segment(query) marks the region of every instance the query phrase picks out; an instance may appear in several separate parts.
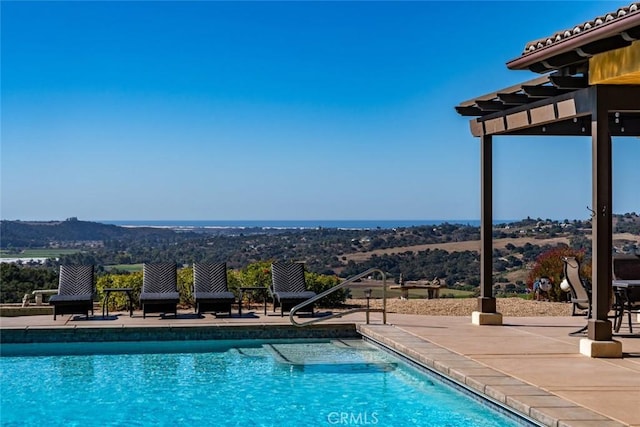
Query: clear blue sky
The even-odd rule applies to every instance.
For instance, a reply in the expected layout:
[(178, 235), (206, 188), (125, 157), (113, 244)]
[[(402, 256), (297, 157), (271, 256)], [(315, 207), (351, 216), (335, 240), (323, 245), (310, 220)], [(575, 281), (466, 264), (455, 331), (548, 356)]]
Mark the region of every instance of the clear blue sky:
[[(526, 42), (571, 27), (630, 2), (526, 2), (518, 1), (484, 2), (12, 2), (1, 2), (1, 219), (50, 220), (75, 216), (83, 220), (132, 219), (473, 219), (480, 218), (479, 143), (469, 132), (468, 119), (457, 115), (453, 107), (463, 101), (538, 76), (528, 71), (509, 71), (504, 63), (520, 55)], [(500, 219), (543, 218), (586, 219), (591, 201), (591, 138), (499, 137), (494, 139), (494, 217)], [(614, 212), (640, 212), (638, 181), (640, 142), (637, 138), (614, 139)]]

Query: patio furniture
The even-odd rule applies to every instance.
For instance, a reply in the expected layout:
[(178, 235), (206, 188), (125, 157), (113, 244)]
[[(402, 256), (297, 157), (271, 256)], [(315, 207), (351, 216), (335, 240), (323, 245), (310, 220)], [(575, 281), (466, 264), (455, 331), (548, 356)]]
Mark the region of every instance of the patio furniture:
[(633, 333), (632, 324), (632, 314), (640, 315), (640, 256), (634, 255), (615, 255), (613, 259), (613, 288), (615, 293), (617, 305), (619, 306), (619, 314), (614, 325), (614, 331), (618, 333), (626, 313), (630, 333)]
[[(563, 257), (564, 269), (564, 276), (570, 288), (571, 302), (573, 304), (572, 311), (572, 315), (576, 315), (576, 309), (585, 310), (587, 311), (586, 315), (587, 319), (591, 319), (591, 292), (590, 290), (580, 277), (579, 270), (580, 267), (579, 262), (575, 257)], [(570, 335), (582, 333), (587, 329), (587, 324), (583, 327), (575, 332), (570, 333)]]
[(103, 290), (104, 296), (102, 308), (102, 317), (109, 317), (109, 300), (112, 293), (125, 293), (127, 298), (130, 317), (134, 316), (133, 315), (133, 297), (132, 293), (134, 289), (132, 288), (104, 288)]
[(389, 287), (389, 289), (401, 291), (400, 300), (409, 300), (409, 290), (422, 289), (426, 291), (425, 295), (425, 299), (439, 299), (439, 291), (441, 287), (440, 285), (422, 284), (414, 284), (407, 283), (400, 285), (394, 285)]
[[(304, 266), (302, 263), (284, 262), (277, 262), (272, 264), (272, 284), (270, 291), (273, 299), (274, 311), (276, 311), (276, 307), (280, 306), (281, 316), (283, 316), (285, 310), (289, 310), (295, 306), (317, 295), (315, 292), (306, 290), (306, 283), (304, 273)], [(313, 317), (314, 312), (313, 304), (309, 304), (308, 309)]]
[(177, 268), (175, 263), (145, 263), (143, 269), (143, 282), (142, 291), (140, 295), (140, 303), (143, 313), (143, 318), (145, 318), (147, 313), (156, 312), (164, 314), (172, 311), (177, 318), (177, 305), (179, 301), (179, 294), (177, 288)]
[(94, 269), (93, 265), (61, 265), (59, 273), (59, 282), (58, 293), (50, 297), (49, 302), (54, 308), (54, 320), (56, 320), (58, 314), (84, 314), (88, 319), (90, 310), (93, 317), (94, 277)]
[(242, 304), (244, 300), (244, 296), (247, 291), (250, 295), (249, 298), (253, 298), (253, 293), (255, 292), (261, 294), (265, 317), (267, 314), (267, 301), (268, 297), (267, 293), (269, 289), (263, 286), (255, 286), (251, 287), (239, 287), (240, 292), (239, 303), (239, 315), (242, 315)]
[(640, 279), (638, 280), (613, 280), (613, 287), (616, 294), (617, 303), (619, 304), (619, 314), (616, 318), (616, 322), (614, 326), (614, 331), (618, 332), (621, 326), (625, 312), (627, 315), (628, 324), (630, 333), (633, 333), (632, 323), (632, 313), (640, 317)]
[[(32, 295), (34, 295), (35, 303), (35, 305), (39, 306), (43, 305), (43, 295), (53, 295), (59, 292), (57, 291), (59, 290), (51, 289), (40, 289), (32, 291)], [(27, 301), (28, 299), (28, 293), (27, 295)]]
[(196, 311), (199, 315), (207, 311), (212, 311), (215, 315), (219, 312), (227, 312), (231, 316), (232, 305), (236, 300), (235, 295), (228, 290), (226, 262), (220, 263), (194, 263), (193, 268), (194, 279), (193, 286), (193, 292)]

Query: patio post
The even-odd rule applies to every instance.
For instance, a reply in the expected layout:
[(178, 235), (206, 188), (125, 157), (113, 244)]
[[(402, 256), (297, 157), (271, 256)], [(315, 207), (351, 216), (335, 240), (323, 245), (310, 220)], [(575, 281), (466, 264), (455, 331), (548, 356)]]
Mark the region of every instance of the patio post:
[(492, 263), (493, 244), (492, 237), (493, 222), (492, 203), (492, 136), (484, 134), (480, 137), (481, 147), (481, 226), (480, 279), (480, 296), (478, 299), (478, 310), (472, 313), (472, 323), (478, 325), (502, 325), (502, 315), (496, 312), (496, 300), (493, 296)]
[(596, 86), (591, 90), (595, 91), (592, 109), (592, 210), (592, 246), (593, 250), (592, 267), (592, 317), (588, 322), (587, 338), (582, 339), (580, 343), (580, 352), (591, 357), (622, 357), (622, 343), (612, 339), (612, 325), (608, 318), (611, 299), (610, 295), (612, 279), (612, 174), (612, 144), (608, 121), (608, 103), (601, 98), (606, 98), (606, 89)]

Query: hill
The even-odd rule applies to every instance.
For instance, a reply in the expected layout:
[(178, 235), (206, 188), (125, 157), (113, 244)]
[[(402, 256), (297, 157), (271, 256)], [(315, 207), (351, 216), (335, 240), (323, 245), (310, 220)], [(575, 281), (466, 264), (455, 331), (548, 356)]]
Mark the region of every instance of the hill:
[(114, 240), (129, 241), (139, 239), (166, 239), (177, 234), (172, 230), (142, 227), (138, 228), (127, 228), (93, 222), (81, 221), (76, 218), (70, 218), (64, 221), (35, 222), (27, 221), (10, 221), (4, 220), (0, 221), (0, 248), (5, 249), (13, 248), (72, 247), (102, 247), (107, 240)]

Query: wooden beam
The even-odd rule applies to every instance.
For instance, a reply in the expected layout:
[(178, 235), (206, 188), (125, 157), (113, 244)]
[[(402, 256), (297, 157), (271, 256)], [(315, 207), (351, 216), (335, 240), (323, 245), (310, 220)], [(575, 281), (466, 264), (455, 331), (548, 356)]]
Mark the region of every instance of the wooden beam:
[(459, 106), (470, 106), (476, 104), (476, 100), (491, 100), (496, 98), (498, 93), (515, 93), (521, 90), (522, 85), (527, 85), (536, 86), (544, 84), (549, 82), (549, 77), (546, 75), (539, 77), (520, 84), (515, 85), (481, 96), (465, 101), (459, 104)]
[(588, 87), (588, 80), (586, 76), (577, 77), (571, 76), (556, 76), (552, 75), (550, 78), (552, 84), (556, 87), (560, 89), (582, 89)]
[(456, 106), (455, 108), (458, 113), (459, 114), (463, 116), (480, 116), (488, 114), (488, 112), (486, 111), (482, 111), (481, 109), (476, 106)]
[(625, 41), (621, 34), (616, 36), (596, 41), (588, 44), (581, 47), (581, 50), (585, 53), (591, 55), (596, 55), (604, 52), (611, 51), (631, 45), (631, 41), (626, 40)]
[(566, 93), (570, 91), (566, 90), (562, 90), (557, 88), (553, 86), (537, 86), (523, 85), (522, 89), (528, 96), (536, 98), (545, 98), (557, 96)]
[(530, 97), (525, 94), (515, 93), (498, 93), (497, 96), (504, 104), (511, 105), (521, 105), (529, 103), (533, 101)]
[(476, 103), (479, 108), (483, 111), (490, 111), (488, 112), (497, 111), (501, 111), (505, 110), (509, 108), (510, 107), (506, 105), (499, 101), (489, 101), (477, 100)]
[(592, 84), (640, 84), (640, 41), (635, 41), (630, 46), (610, 52), (605, 52), (589, 59), (589, 83)]

